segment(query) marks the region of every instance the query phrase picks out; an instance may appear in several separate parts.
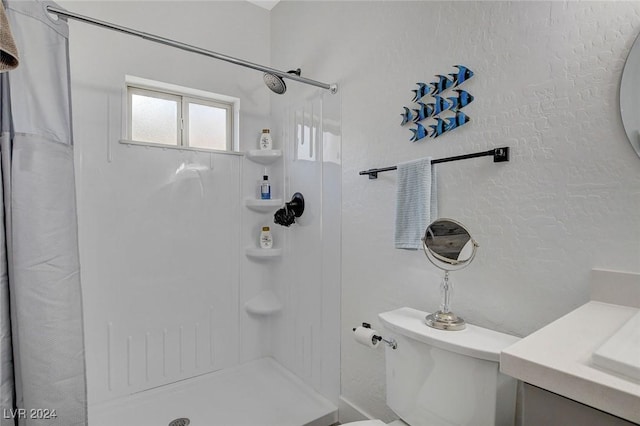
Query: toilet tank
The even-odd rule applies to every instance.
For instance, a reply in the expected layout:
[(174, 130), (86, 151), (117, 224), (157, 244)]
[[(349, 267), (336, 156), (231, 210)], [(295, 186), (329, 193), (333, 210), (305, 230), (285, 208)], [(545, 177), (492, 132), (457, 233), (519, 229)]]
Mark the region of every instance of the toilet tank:
[(514, 425), (516, 388), (516, 380), (499, 372), (499, 355), (501, 350), (516, 342), (519, 338), (468, 324), (463, 331), (446, 331), (430, 328), (423, 322), (427, 313), (409, 308), (403, 308), (378, 315), (385, 329), (384, 338), (394, 338), (398, 344), (396, 349), (386, 346), (386, 371), (387, 405), (404, 421), (412, 426), (447, 426), (458, 425), (481, 426), (508, 426)]

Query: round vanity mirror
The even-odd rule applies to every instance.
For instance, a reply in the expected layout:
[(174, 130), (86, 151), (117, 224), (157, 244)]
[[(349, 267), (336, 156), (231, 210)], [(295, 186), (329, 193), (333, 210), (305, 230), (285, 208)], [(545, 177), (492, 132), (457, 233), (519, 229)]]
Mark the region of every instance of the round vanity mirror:
[(465, 227), (460, 223), (450, 219), (438, 219), (427, 227), (423, 241), (423, 247), (427, 256), (432, 263), (439, 268), (448, 271), (460, 269), (470, 263), (476, 253), (477, 245)]
[(426, 324), (437, 329), (454, 331), (465, 329), (465, 321), (450, 311), (450, 302), (452, 290), (452, 285), (449, 278), (449, 271), (458, 270), (468, 265), (475, 256), (478, 246), (471, 236), (468, 230), (460, 223), (451, 219), (442, 218), (436, 220), (427, 227), (423, 240), (423, 248), (429, 260), (437, 267), (445, 271), (444, 278), (441, 287), (441, 303), (439, 312), (428, 315), (425, 319)]
[(628, 139), (636, 152), (640, 157), (640, 40), (640, 36), (637, 37), (633, 45), (627, 58), (622, 75), (620, 87), (620, 109), (623, 123)]

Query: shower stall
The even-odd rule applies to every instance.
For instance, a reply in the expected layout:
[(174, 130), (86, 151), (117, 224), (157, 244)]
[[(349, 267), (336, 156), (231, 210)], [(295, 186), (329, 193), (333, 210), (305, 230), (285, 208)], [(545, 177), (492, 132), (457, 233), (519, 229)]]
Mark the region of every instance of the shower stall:
[[(107, 18), (97, 24), (117, 31), (72, 22), (90, 19), (59, 8), (52, 11), (70, 19), (70, 48), (74, 115), (76, 178), (90, 426), (135, 425), (281, 426), (330, 425), (336, 422), (339, 391), (340, 238), (341, 164), (340, 96), (335, 86), (222, 55), (168, 39), (156, 40), (149, 33), (134, 34), (106, 21), (118, 22), (120, 18), (148, 20), (149, 5), (113, 1), (103, 8), (87, 3), (69, 2), (69, 8)], [(240, 151), (223, 152), (139, 145), (125, 142), (127, 104), (123, 100), (124, 78), (131, 74), (184, 85), (198, 85), (200, 73), (216, 76), (213, 89), (240, 99)], [(251, 5), (233, 2), (221, 4), (155, 3), (170, 16), (172, 8), (196, 12), (212, 7), (219, 15), (243, 13), (251, 20)], [(273, 214), (296, 192), (304, 193), (305, 209), (294, 225), (284, 228), (273, 223)], [(262, 72), (293, 80), (285, 95), (272, 94), (262, 83)], [(256, 186), (266, 169), (272, 183), (272, 199), (267, 204), (256, 198)], [(275, 149), (267, 155), (256, 152), (261, 128), (270, 126)], [(259, 250), (258, 236), (263, 226), (271, 226), (275, 247), (269, 251)], [(192, 52), (255, 69), (246, 71)], [(167, 70), (156, 56), (176, 65)], [(127, 42), (129, 52), (113, 48)]]

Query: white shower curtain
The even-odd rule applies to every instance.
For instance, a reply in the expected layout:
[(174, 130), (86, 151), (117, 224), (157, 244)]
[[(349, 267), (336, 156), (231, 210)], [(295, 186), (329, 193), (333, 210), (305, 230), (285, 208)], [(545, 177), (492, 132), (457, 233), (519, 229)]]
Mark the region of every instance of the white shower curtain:
[(8, 17), (20, 56), (20, 65), (14, 70), (1, 74), (0, 98), (0, 143), (2, 182), (0, 193), (4, 216), (0, 228), (0, 404), (0, 425), (54, 425), (67, 426), (87, 424), (86, 383), (78, 250), (68, 57), (68, 28), (65, 21), (53, 18), (43, 9), (48, 3), (37, 1), (10, 1), (5, 4)]

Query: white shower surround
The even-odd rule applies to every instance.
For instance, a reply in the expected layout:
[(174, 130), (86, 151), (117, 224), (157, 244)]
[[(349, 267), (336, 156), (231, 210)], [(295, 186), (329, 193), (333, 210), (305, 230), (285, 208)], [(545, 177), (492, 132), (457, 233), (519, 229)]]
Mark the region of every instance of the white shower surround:
[(81, 251), (84, 282), (83, 286), (88, 357), (93, 362), (88, 381), (95, 400), (105, 400), (235, 365), (238, 357), (238, 322), (229, 320), (238, 317), (239, 247), (239, 207), (241, 156), (213, 154), (123, 145), (116, 143), (111, 146), (112, 162), (108, 161), (103, 151), (91, 156), (91, 148), (84, 149), (80, 211), (86, 220), (81, 228)]
[[(238, 156), (123, 145), (117, 141), (124, 137), (124, 77), (131, 75), (239, 97), (238, 86), (260, 83), (260, 76), (233, 66), (221, 66), (214, 61), (92, 26), (71, 22), (70, 44), (78, 193), (80, 246), (82, 271), (89, 398), (90, 404), (237, 364), (239, 359), (239, 313), (240, 235), (242, 158)], [(173, 34), (167, 32), (160, 17), (182, 13), (192, 17), (192, 24), (217, 42), (202, 47), (220, 50), (225, 29), (217, 27), (218, 37), (199, 17), (207, 3), (198, 6), (159, 2), (151, 9), (148, 4), (131, 2), (72, 2), (66, 7), (79, 13), (195, 43), (198, 37), (187, 28), (172, 26)], [(242, 102), (241, 134), (263, 126), (268, 119), (267, 95), (256, 94), (253, 101)], [(217, 15), (229, 19), (242, 11), (256, 33), (269, 28), (262, 10), (249, 5), (227, 4), (214, 8)], [(268, 43), (255, 43), (249, 50), (240, 38), (228, 48), (236, 48), (240, 56), (255, 56), (257, 61), (267, 60)]]
[[(256, 243), (259, 227), (272, 221), (272, 213), (257, 213), (246, 208), (242, 201), (253, 194), (264, 167), (236, 155), (124, 145), (117, 141), (123, 137), (123, 104), (124, 75), (132, 75), (241, 98), (240, 150), (256, 149), (260, 130), (285, 117), (281, 114), (271, 118), (269, 95), (259, 73), (72, 21), (70, 48), (73, 91), (80, 235), (90, 417), (109, 404), (125, 409), (132, 401), (130, 394), (187, 378), (177, 393), (188, 392), (194, 376), (215, 378), (259, 358), (273, 357), (278, 372), (281, 365), (298, 376), (309, 392), (319, 392), (335, 406), (339, 396), (339, 308), (340, 164), (334, 160), (327, 165), (322, 161), (324, 135), (316, 142), (317, 160), (296, 167), (286, 155), (269, 168), (275, 197), (289, 200), (293, 190), (302, 190), (309, 201), (302, 225), (274, 230), (275, 246), (283, 248), (283, 259), (257, 260), (245, 257), (245, 249)], [(243, 2), (161, 2), (150, 5), (146, 2), (69, 2), (61, 5), (79, 13), (164, 36), (259, 63), (269, 64), (269, 12)], [(283, 311), (275, 316), (251, 315), (242, 308), (263, 290), (273, 290), (283, 303)], [(339, 102), (327, 108), (327, 117), (338, 131), (330, 138), (339, 153)], [(322, 108), (316, 110), (318, 132), (323, 132)], [(189, 25), (177, 25), (168, 18), (179, 15)], [(283, 148), (284, 139), (274, 138), (274, 148)], [(322, 95), (316, 92), (316, 103), (323, 106)], [(235, 32), (241, 20), (245, 32)], [(325, 216), (334, 228), (322, 224)], [(236, 407), (252, 401), (237, 401)]]

